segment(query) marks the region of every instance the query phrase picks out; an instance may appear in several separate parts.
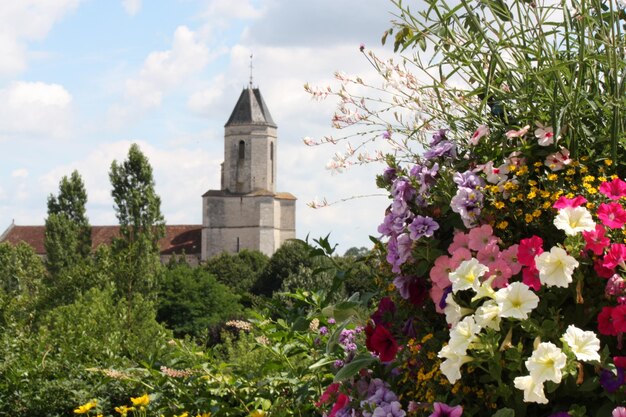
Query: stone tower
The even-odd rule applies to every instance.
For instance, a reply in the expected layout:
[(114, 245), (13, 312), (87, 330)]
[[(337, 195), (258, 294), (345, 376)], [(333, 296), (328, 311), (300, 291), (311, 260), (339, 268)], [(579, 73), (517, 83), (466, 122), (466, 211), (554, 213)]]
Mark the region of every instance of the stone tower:
[(295, 238), (295, 198), (291, 193), (276, 193), (277, 153), (277, 127), (270, 114), (258, 88), (250, 86), (242, 91), (233, 111), (225, 126), (224, 149), (224, 158), (221, 175), (221, 190), (208, 190), (203, 196), (202, 261), (224, 251), (233, 253), (243, 249), (255, 249), (271, 256), (285, 240)]

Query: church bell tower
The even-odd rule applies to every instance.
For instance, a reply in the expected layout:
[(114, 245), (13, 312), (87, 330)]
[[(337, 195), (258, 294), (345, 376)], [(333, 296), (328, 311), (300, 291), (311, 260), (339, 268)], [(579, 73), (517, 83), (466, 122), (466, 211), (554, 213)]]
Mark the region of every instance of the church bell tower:
[(224, 147), (224, 159), (221, 172), (221, 190), (208, 190), (203, 197), (202, 261), (225, 251), (234, 253), (244, 249), (259, 250), (270, 257), (285, 240), (295, 238), (295, 197), (289, 193), (276, 193), (277, 163), (277, 126), (273, 120), (258, 88), (253, 88), (251, 83), (248, 88), (244, 88), (225, 126)]

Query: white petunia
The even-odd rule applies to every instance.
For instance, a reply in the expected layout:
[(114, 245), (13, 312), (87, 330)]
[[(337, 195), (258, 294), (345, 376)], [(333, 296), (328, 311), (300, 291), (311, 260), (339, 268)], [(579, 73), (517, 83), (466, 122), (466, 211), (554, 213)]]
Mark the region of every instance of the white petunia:
[(459, 291), (473, 288), (476, 292), (480, 286), (480, 282), (479, 278), (489, 271), (488, 267), (479, 263), (479, 261), (475, 258), (463, 261), (457, 269), (449, 274), (449, 279), (452, 284), (452, 292), (455, 293)]
[(566, 207), (559, 210), (559, 211), (553, 222), (557, 228), (564, 231), (567, 235), (572, 236), (584, 231), (594, 231), (596, 226), (589, 211), (584, 207)]
[(474, 316), (477, 324), (484, 328), (491, 328), (495, 330), (500, 330), (501, 313), (500, 308), (495, 300), (489, 300), (479, 307), (477, 309)]
[(579, 264), (576, 259), (568, 255), (566, 251), (560, 247), (554, 246), (549, 252), (545, 252), (535, 257), (536, 267), (539, 273), (539, 278), (541, 283), (549, 287), (553, 286), (562, 287), (567, 287), (572, 281), (572, 275), (575, 269)]
[(600, 342), (596, 335), (593, 331), (584, 331), (571, 324), (567, 329), (563, 337), (563, 339), (567, 344), (575, 355), (578, 360), (585, 361), (600, 361), (600, 357), (599, 353), (600, 347)]
[(473, 316), (467, 316), (454, 327), (450, 332), (450, 338), (448, 345), (454, 352), (460, 355), (464, 355), (470, 344), (478, 339), (477, 334), (480, 332), (481, 328), (475, 321)]
[(466, 355), (459, 355), (451, 349), (449, 345), (445, 345), (441, 350), (438, 355), (439, 358), (445, 359), (440, 366), (441, 371), (446, 377), (451, 384), (453, 384), (461, 378), (460, 368), (464, 364), (471, 361), (473, 359)]
[(500, 316), (524, 320), (533, 309), (537, 307), (539, 300), (538, 296), (526, 285), (520, 282), (514, 282), (508, 286), (497, 291), (495, 296), (495, 300), (500, 310)]
[(544, 390), (543, 383), (538, 383), (530, 376), (524, 376), (520, 377), (515, 377), (514, 382), (515, 387), (519, 389), (524, 391), (524, 402), (533, 402), (541, 404), (547, 404), (548, 401), (545, 395)]
[(473, 310), (466, 308), (461, 307), (454, 299), (452, 293), (449, 293), (445, 299), (446, 305), (444, 309), (444, 313), (446, 317), (446, 321), (452, 328), (457, 325), (461, 318), (473, 312)]
[(492, 286), (492, 284), (496, 277), (496, 275), (491, 275), (488, 279), (482, 282), (476, 292), (476, 294), (471, 300), (472, 303), (482, 298), (488, 298), (495, 299), (495, 291)]
[(557, 346), (550, 342), (541, 342), (533, 352), (530, 358), (526, 360), (525, 364), (529, 371), (531, 376), (537, 384), (547, 381), (551, 381), (556, 383), (560, 383), (562, 378), (562, 370), (565, 366), (567, 357)]

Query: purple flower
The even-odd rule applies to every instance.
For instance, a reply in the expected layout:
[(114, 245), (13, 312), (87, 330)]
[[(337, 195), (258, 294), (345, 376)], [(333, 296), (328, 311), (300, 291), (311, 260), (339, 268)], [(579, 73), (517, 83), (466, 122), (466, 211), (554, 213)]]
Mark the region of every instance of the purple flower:
[(328, 324), (332, 324), (331, 325), (336, 323), (336, 320), (333, 318), (329, 318), (328, 320)]
[(378, 227), (378, 232), (385, 236), (397, 235), (403, 232), (405, 225), (406, 221), (410, 219), (411, 213), (407, 211), (401, 215), (397, 215), (394, 211), (390, 211), (385, 217), (382, 223)]
[(434, 232), (439, 229), (439, 224), (430, 217), (426, 216), (417, 215), (413, 220), (408, 227), (410, 234), (410, 238), (413, 240), (417, 240), (424, 236), (428, 237), (432, 237)]
[(429, 150), (424, 153), (424, 159), (431, 160), (437, 158), (456, 158), (456, 145), (449, 141), (444, 140), (438, 143), (433, 147)]
[(460, 405), (452, 407), (440, 402), (434, 402), (434, 412), (428, 417), (460, 417), (463, 413), (463, 409)]
[(396, 401), (390, 402), (392, 403), (382, 405), (376, 408), (373, 413), (371, 417), (402, 417), (406, 416), (406, 412), (402, 408), (401, 404)]
[(386, 140), (390, 139), (391, 137), (391, 133), (390, 131), (386, 131), (382, 134), (382, 138)]
[(333, 366), (338, 369), (343, 367), (344, 365), (344, 361), (342, 360), (335, 360)]
[(452, 198), (450, 205), (452, 210), (460, 215), (466, 227), (472, 227), (481, 211), (483, 198), (483, 194), (477, 190), (464, 187), (460, 187), (457, 191), (456, 195)]
[(392, 267), (392, 272), (399, 274), (401, 272), (400, 267), (402, 265), (411, 258), (412, 241), (407, 233), (404, 233), (396, 237), (391, 236), (388, 242), (387, 249), (388, 253), (386, 258), (388, 262)]
[(416, 194), (415, 190), (410, 183), (407, 178), (403, 177), (398, 177), (393, 183), (391, 189), (391, 195), (394, 197), (404, 201), (410, 201), (414, 198)]
[(447, 296), (452, 292), (452, 288), (453, 287), (449, 286), (445, 288), (441, 299), (439, 303), (439, 306), (442, 310), (445, 309), (446, 305), (447, 305), (446, 300)]
[(428, 190), (432, 185), (436, 183), (436, 177), (438, 173), (439, 167), (438, 163), (434, 163), (431, 169), (426, 166), (416, 165), (410, 170), (410, 175), (416, 179), (420, 186), (418, 193), (420, 195), (428, 192)]
[(434, 133), (430, 142), (430, 146), (434, 146), (438, 144), (442, 141), (447, 139), (446, 137), (446, 133), (449, 129), (441, 129)]
[(319, 328), (319, 333), (320, 335), (324, 335), (328, 334), (328, 328), (325, 326), (323, 326)]
[(393, 301), (388, 297), (383, 297), (380, 301), (377, 309), (371, 316), (371, 318), (374, 322), (377, 325), (381, 324), (387, 327), (389, 327), (391, 321), (396, 311), (396, 307)]
[(390, 183), (397, 178), (397, 171), (395, 168), (391, 167), (387, 167), (383, 172), (382, 176), (384, 180), (386, 183)]
[(600, 375), (600, 384), (607, 392), (612, 393), (616, 391), (624, 384), (624, 370), (621, 368), (617, 368), (617, 374), (615, 374), (611, 371), (607, 369), (603, 369)]
[(458, 172), (453, 175), (453, 181), (460, 187), (464, 187), (472, 189), (475, 189), (479, 187), (484, 185), (484, 180), (471, 171), (468, 170), (462, 173)]
[(355, 331), (348, 329), (343, 329), (340, 334), (339, 339), (339, 344), (343, 347), (345, 352), (348, 353), (353, 352), (357, 350), (357, 346), (355, 342)]

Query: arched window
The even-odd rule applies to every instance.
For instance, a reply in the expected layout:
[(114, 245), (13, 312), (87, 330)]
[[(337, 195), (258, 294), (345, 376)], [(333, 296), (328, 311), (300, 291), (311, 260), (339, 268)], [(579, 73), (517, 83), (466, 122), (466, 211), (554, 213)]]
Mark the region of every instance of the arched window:
[(245, 158), (245, 143), (242, 139), (239, 143), (238, 152), (238, 156), (240, 160), (246, 159)]

